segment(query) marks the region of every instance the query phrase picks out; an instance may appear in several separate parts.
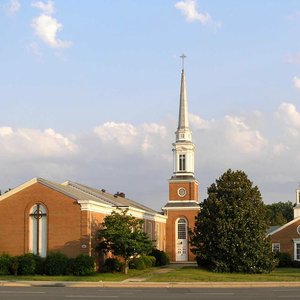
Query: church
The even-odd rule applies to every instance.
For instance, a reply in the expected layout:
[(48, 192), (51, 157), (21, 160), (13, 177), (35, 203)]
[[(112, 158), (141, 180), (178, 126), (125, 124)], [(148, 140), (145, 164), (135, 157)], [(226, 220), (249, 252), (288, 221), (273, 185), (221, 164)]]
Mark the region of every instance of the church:
[(182, 63), (178, 126), (175, 141), (173, 145), (173, 173), (169, 181), (169, 201), (162, 201), (162, 211), (158, 212), (126, 197), (122, 192), (111, 194), (104, 190), (91, 187), (71, 181), (60, 183), (41, 178), (34, 178), (0, 196), (0, 254), (5, 253), (13, 255), (21, 255), (25, 253), (33, 253), (44, 257), (50, 252), (59, 251), (70, 257), (74, 257), (80, 254), (86, 254), (96, 256), (95, 248), (97, 243), (96, 234), (104, 218), (117, 208), (127, 208), (129, 213), (135, 217), (144, 220), (144, 230), (157, 248), (165, 251), (169, 254), (171, 262), (187, 262), (196, 259), (190, 250), (188, 229), (194, 227), (195, 217), (199, 213), (198, 194), (198, 182), (194, 176), (194, 157), (195, 147), (192, 141), (192, 133), (189, 126), (184, 65), (185, 55), (181, 55)]
[(272, 252), (279, 252), (286, 253), (290, 254), (292, 260), (296, 261), (300, 261), (300, 189), (296, 189), (296, 203), (294, 207), (294, 219), (284, 225), (275, 227), (270, 230), (269, 235), (271, 237), (272, 247)]

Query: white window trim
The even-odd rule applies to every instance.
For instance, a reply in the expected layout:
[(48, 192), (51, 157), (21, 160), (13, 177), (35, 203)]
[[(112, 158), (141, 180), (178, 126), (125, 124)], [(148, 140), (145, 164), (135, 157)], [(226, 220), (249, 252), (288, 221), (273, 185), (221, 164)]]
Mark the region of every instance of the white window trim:
[(300, 238), (296, 238), (298, 239), (293, 239), (294, 245), (294, 260), (296, 261), (300, 261), (300, 257), (298, 260), (297, 257), (297, 244), (300, 244)]
[[(272, 252), (273, 252), (280, 252), (280, 243), (276, 242), (278, 243), (272, 243)], [(275, 246), (279, 246), (278, 247), (278, 251), (277, 250), (275, 251), (274, 250)]]

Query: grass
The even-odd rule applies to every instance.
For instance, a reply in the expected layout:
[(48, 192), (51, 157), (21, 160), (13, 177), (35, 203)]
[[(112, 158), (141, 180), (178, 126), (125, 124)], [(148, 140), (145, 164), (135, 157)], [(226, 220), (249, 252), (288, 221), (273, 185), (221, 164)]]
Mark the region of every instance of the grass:
[(147, 281), (156, 282), (262, 282), (295, 281), (300, 281), (300, 269), (294, 268), (279, 268), (268, 274), (250, 274), (228, 273), (216, 273), (208, 271), (204, 269), (192, 267), (184, 267), (179, 269), (175, 269), (168, 273), (160, 274), (153, 274), (147, 277)]
[(148, 274), (153, 272), (157, 268), (152, 268), (145, 270), (129, 270), (128, 274), (126, 275), (122, 273), (98, 273), (88, 276), (78, 276), (68, 275), (58, 276), (36, 275), (20, 275), (16, 276), (12, 275), (0, 275), (0, 281), (5, 280), (14, 281), (19, 280), (24, 281), (22, 280), (39, 281), (86, 281), (90, 282), (107, 281), (122, 281), (132, 277), (144, 277), (144, 274)]
[(145, 278), (146, 281), (151, 282), (271, 282), (286, 281), (284, 282), (300, 281), (300, 268), (279, 268), (268, 274), (248, 274), (226, 273), (214, 273), (200, 268), (192, 267), (183, 267), (176, 269), (169, 269), (168, 272), (160, 272), (161, 270), (167, 271), (166, 268), (161, 269), (159, 268), (152, 268), (145, 270), (129, 270), (129, 274), (125, 275), (121, 273), (116, 273), (112, 274), (108, 273), (98, 273), (91, 276), (49, 276), (43, 275), (21, 276), (0, 276), (0, 280), (7, 280), (11, 281), (22, 280), (45, 281), (86, 281), (90, 282), (107, 281), (122, 281), (126, 279), (137, 277)]

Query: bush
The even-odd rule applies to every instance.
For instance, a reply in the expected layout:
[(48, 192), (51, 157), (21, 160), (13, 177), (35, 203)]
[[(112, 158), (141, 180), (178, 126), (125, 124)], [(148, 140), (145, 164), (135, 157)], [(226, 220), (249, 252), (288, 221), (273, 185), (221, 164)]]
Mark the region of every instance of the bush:
[(93, 257), (83, 254), (81, 254), (75, 258), (73, 268), (74, 266), (73, 273), (73, 274), (77, 276), (81, 276), (90, 275), (94, 273), (94, 268), (95, 262)]
[(10, 274), (15, 275), (15, 276), (18, 275), (19, 264), (19, 260), (17, 256), (12, 256), (14, 257), (10, 257), (10, 261), (9, 270)]
[(290, 254), (289, 253), (281, 252), (276, 252), (274, 256), (277, 260), (278, 258), (278, 263), (277, 267), (291, 267), (292, 265), (292, 259)]
[(4, 254), (0, 256), (0, 275), (9, 275), (10, 273), (10, 269), (11, 257), (9, 255), (5, 254)]
[(146, 269), (146, 265), (144, 261), (143, 257), (139, 257), (137, 258), (138, 257), (131, 259), (129, 262), (129, 268), (132, 269), (142, 270)]
[(46, 258), (41, 257), (37, 255), (34, 255), (35, 263), (36, 263), (35, 274), (42, 275), (46, 274), (45, 273), (45, 266)]
[(163, 251), (157, 249), (153, 249), (151, 253), (150, 254), (150, 255), (155, 257), (156, 261), (156, 266), (163, 266), (169, 264), (169, 258), (167, 254)]
[(19, 262), (18, 269), (18, 274), (21, 275), (31, 275), (35, 274), (36, 265), (35, 256), (34, 254), (28, 253), (18, 257), (18, 264)]
[(296, 268), (300, 268), (300, 261), (292, 261), (292, 267)]
[(122, 264), (118, 258), (107, 258), (105, 261), (104, 265), (101, 267), (100, 271), (104, 273), (109, 272), (113, 273), (114, 272), (120, 272), (122, 269)]
[(69, 259), (68, 258), (65, 254), (58, 252), (52, 252), (54, 253), (49, 253), (46, 259), (45, 264), (45, 273), (48, 275), (62, 275), (66, 274), (67, 270), (68, 263)]

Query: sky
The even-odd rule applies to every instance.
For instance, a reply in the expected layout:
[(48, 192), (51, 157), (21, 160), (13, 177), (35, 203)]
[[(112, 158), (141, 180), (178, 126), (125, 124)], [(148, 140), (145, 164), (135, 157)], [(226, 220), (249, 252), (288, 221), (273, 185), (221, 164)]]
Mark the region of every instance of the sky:
[(0, 126), (0, 189), (4, 191), (17, 186), (35, 177), (40, 177), (58, 182), (70, 180), (114, 193), (121, 190), (127, 197), (159, 210), (168, 200), (168, 180), (172, 175), (172, 144), (175, 140), (178, 115), (181, 63), (179, 56), (186, 53), (185, 67), (190, 124), (196, 149), (195, 156), (195, 175), (199, 182), (200, 202), (207, 197), (207, 188), (228, 169), (243, 170), (261, 191), (264, 202), (295, 201), (295, 191), (300, 181), (300, 4), (299, 0), (254, 0), (250, 1), (184, 0), (145, 1), (129, 0), (57, 0), (53, 1), (19, 0), (0, 0), (0, 105), (1, 109)]

